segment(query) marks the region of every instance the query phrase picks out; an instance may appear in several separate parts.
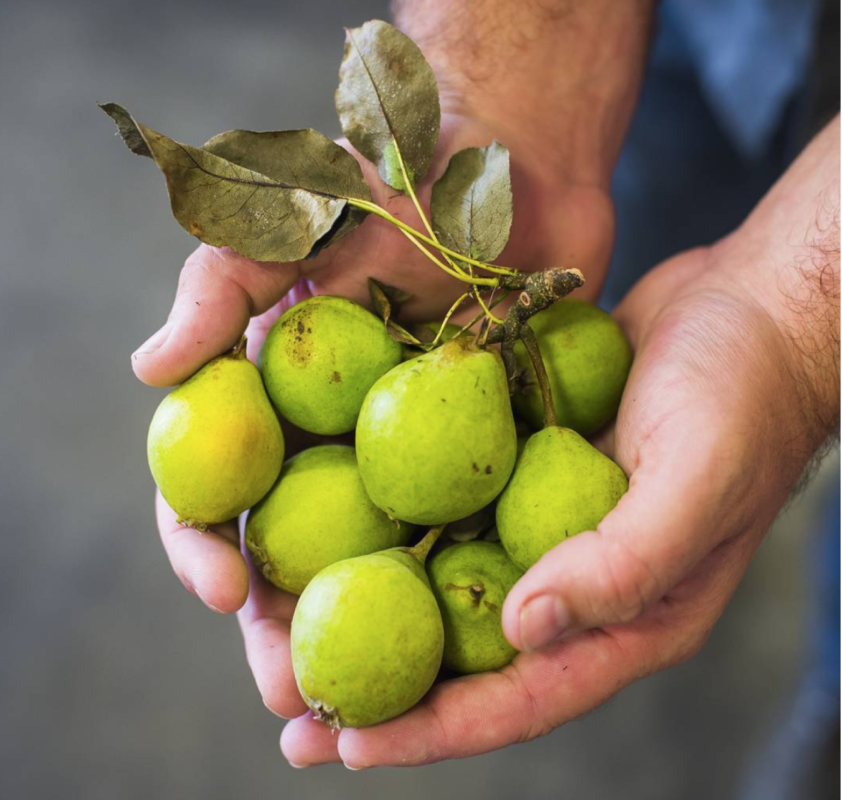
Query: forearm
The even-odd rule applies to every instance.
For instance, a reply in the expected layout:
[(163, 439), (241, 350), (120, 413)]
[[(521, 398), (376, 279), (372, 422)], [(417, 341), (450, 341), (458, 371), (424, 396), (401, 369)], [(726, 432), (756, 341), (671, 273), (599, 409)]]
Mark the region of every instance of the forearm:
[(558, 170), (577, 183), (607, 186), (637, 98), (650, 37), (654, 0), (545, 0), (394, 0), (395, 22), (418, 43), (437, 74), (444, 111), (467, 115), (486, 124), (501, 139), (520, 142), (521, 157), (540, 170)]

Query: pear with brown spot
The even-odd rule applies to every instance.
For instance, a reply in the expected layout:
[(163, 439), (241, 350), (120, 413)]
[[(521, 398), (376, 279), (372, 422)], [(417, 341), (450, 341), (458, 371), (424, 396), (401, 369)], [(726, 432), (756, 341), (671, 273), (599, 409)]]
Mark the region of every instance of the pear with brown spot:
[(259, 363), (266, 389), (273, 403), (283, 417), (304, 430), (321, 435), (335, 435), (353, 431), (366, 393), (378, 379), (402, 360), (403, 346), (390, 338), (382, 321), (358, 304), (344, 298), (324, 295), (307, 299), (284, 313), (271, 329), (261, 351)]
[(437, 553), (429, 562), (426, 569), (443, 618), (445, 637), (443, 665), (457, 672), (467, 674), (500, 669), (511, 661), (517, 652), (507, 640), (502, 629), (501, 617), (503, 604), (508, 593), (523, 573), (510, 559), (500, 544), (488, 541), (474, 540), (453, 545)]

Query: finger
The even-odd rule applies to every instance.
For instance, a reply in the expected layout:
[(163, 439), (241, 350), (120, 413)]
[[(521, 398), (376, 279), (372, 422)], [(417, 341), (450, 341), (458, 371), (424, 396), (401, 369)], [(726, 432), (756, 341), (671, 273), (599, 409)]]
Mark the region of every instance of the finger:
[[(416, 766), (453, 758), (462, 758), (484, 753), (546, 734), (562, 721), (560, 717), (572, 718), (594, 707), (631, 680), (635, 672), (626, 654), (611, 637), (601, 632), (594, 632), (538, 653), (519, 656), (513, 664), (501, 671), (449, 680), (437, 685), (423, 702), (402, 716), (383, 724), (369, 728), (342, 730), (338, 738), (338, 755), (347, 766), (358, 769), (379, 765)], [(285, 752), (313, 763), (335, 760), (330, 745), (324, 738), (318, 739), (302, 727), (285, 732)]]
[(727, 603), (760, 540), (744, 536), (717, 547), (671, 597), (631, 625), (589, 631), (531, 654), (520, 654), (510, 666), (501, 671), (447, 681), (437, 685), (420, 705), (390, 722), (364, 729), (344, 729), (335, 740), (309, 716), (289, 723), (282, 738), (282, 749), (289, 760), (299, 765), (335, 762), (337, 754), (348, 767), (357, 769), (378, 766), (415, 766), (452, 758), (469, 757), (540, 736), (597, 707), (627, 685), (665, 667), (684, 661), (698, 651)]
[(339, 736), (331, 731), (327, 725), (313, 718), (312, 713), (308, 712), (288, 722), (282, 733), (280, 743), (282, 753), (290, 764), (296, 767), (304, 767), (320, 764), (341, 762), (337, 747)]
[(246, 600), (248, 589), (248, 579), (246, 565), (237, 545), (237, 526), (235, 521), (215, 526), (213, 530), (203, 533), (177, 523), (177, 516), (158, 491), (156, 498), (156, 515), (161, 538), (173, 569), (186, 588), (199, 597), (209, 608), (220, 613), (232, 613), (238, 610)]
[(181, 273), (174, 304), (166, 324), (132, 355), (133, 369), (140, 380), (153, 386), (167, 386), (181, 382), (214, 357), (233, 347), (246, 328), (251, 316), (265, 312), (297, 282), (299, 275), (298, 264), (261, 263), (249, 260), (228, 249), (201, 245), (187, 260)]
[(248, 556), (250, 594), (248, 600), (238, 614), (248, 662), (264, 705), (275, 714), (286, 719), (302, 714), (306, 708), (295, 683), (290, 654), (290, 623), (297, 598), (272, 586), (259, 573)]

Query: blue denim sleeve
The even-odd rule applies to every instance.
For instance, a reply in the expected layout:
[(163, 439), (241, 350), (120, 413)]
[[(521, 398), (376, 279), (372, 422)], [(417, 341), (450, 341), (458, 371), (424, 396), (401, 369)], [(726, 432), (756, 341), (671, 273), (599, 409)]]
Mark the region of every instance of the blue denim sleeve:
[(780, 121), (788, 103), (803, 86), (809, 68), (816, 24), (819, 18), (821, 0), (666, 0), (660, 10), (661, 34), (666, 41), (660, 42), (654, 57), (668, 59), (674, 66), (681, 63), (695, 73), (701, 92), (733, 146), (744, 158), (753, 159), (763, 154)]

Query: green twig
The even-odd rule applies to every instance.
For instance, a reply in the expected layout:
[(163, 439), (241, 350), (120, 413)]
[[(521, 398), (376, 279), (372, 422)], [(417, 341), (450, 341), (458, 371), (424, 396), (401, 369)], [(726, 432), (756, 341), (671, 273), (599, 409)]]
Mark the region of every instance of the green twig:
[(463, 255), (437, 242), (403, 222), (375, 203), (358, 199), (352, 198), (347, 201), (349, 205), (371, 213), (395, 225), (419, 240), (458, 261), (469, 264), (493, 273), (515, 277), (521, 274), (516, 270), (505, 266), (488, 264)]
[(442, 262), (426, 249), (423, 244), (402, 228), (401, 232), (429, 259), (445, 272), (455, 278), (465, 283), (469, 283), (477, 286), (479, 285), (491, 287), (496, 287), (498, 284), (498, 279), (494, 278), (477, 278), (469, 276), (460, 271), (455, 271), (451, 268)]
[(437, 334), (430, 346), (430, 349), (434, 348), (438, 343), (443, 334), (446, 327), (451, 317), (465, 299), (471, 296), (471, 292), (464, 292), (453, 304), (445, 316)]
[[(460, 335), (471, 328), (484, 318), (487, 318), (484, 311), (476, 316), (462, 327), (457, 335)], [(488, 304), (489, 308), (492, 309), (504, 301), (509, 296), (510, 291), (506, 290), (493, 302)]]

